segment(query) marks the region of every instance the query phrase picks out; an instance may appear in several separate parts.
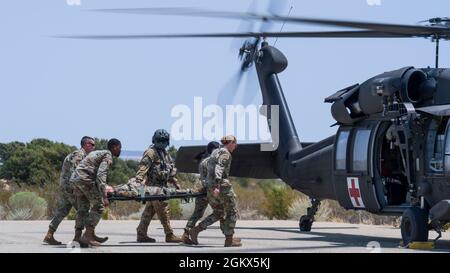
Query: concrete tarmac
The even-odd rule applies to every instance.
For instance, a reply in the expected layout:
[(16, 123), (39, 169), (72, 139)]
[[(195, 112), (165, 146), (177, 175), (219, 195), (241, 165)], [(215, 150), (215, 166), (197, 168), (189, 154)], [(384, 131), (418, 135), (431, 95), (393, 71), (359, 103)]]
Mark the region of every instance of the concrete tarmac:
[[(399, 243), (401, 239), (400, 229), (388, 226), (376, 226), (355, 224), (320, 222), (314, 224), (311, 232), (299, 232), (298, 221), (237, 221), (236, 236), (242, 238), (243, 248), (223, 248), (224, 238), (217, 224), (199, 234), (199, 246), (194, 246), (172, 243), (165, 243), (165, 236), (161, 225), (158, 220), (153, 220), (149, 229), (149, 236), (154, 237), (158, 242), (141, 244), (136, 242), (136, 228), (139, 221), (106, 221), (102, 220), (95, 233), (100, 236), (109, 236), (109, 240), (100, 247), (85, 249), (76, 248), (77, 244), (69, 244), (73, 236), (74, 221), (63, 221), (55, 235), (56, 239), (66, 243), (60, 246), (45, 245), (42, 241), (48, 228), (49, 221), (0, 221), (0, 252), (19, 253), (26, 252), (37, 253), (54, 252), (58, 253), (85, 252), (174, 252), (182, 253), (197, 252), (209, 253), (216, 252), (241, 252), (245, 253), (266, 252), (359, 252), (364, 253), (377, 252), (431, 252), (429, 250), (412, 250), (399, 247)], [(450, 233), (443, 233), (443, 237), (438, 242), (433, 252), (450, 252)], [(176, 235), (181, 235), (186, 221), (171, 221)], [(434, 239), (438, 235), (434, 232), (430, 232), (430, 239)]]

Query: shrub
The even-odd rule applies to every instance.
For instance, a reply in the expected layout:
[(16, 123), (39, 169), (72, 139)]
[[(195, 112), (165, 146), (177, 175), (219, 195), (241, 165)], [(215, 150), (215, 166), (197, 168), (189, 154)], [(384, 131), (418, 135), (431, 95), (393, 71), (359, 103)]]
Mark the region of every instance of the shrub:
[(183, 214), (182, 215), (181, 201), (178, 199), (172, 199), (167, 202), (169, 202), (170, 214), (170, 219), (174, 219), (176, 220), (181, 218)]
[(46, 200), (47, 204), (47, 208), (46, 215), (52, 217), (56, 212), (58, 203), (58, 199), (61, 193), (59, 183), (53, 182), (51, 182), (44, 185), (38, 186), (29, 186), (23, 187), (28, 190), (26, 191), (31, 191), (36, 192), (38, 196), (43, 198)]
[(11, 220), (36, 220), (45, 218), (47, 207), (47, 202), (43, 198), (39, 197), (36, 193), (32, 192), (20, 192), (11, 196), (8, 203), (10, 209), (9, 214), (7, 218)]
[(263, 214), (270, 219), (289, 219), (289, 210), (292, 205), (295, 198), (294, 192), (291, 189), (284, 185), (276, 184), (265, 188), (265, 195), (266, 199), (263, 205)]

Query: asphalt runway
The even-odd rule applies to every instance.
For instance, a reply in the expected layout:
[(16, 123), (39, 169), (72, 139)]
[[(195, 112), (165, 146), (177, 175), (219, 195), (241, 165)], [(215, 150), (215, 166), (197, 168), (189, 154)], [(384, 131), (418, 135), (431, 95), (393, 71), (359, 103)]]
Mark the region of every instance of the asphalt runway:
[[(376, 252), (431, 252), (427, 250), (412, 250), (399, 247), (399, 243), (401, 239), (400, 229), (388, 226), (377, 226), (324, 222), (315, 222), (312, 231), (307, 233), (299, 232), (297, 221), (238, 221), (236, 235), (242, 239), (243, 247), (239, 248), (223, 248), (224, 238), (216, 224), (200, 234), (199, 239), (200, 245), (196, 246), (164, 242), (165, 237), (159, 221), (153, 220), (149, 229), (149, 235), (156, 239), (157, 243), (137, 243), (135, 230), (139, 221), (106, 221), (102, 220), (95, 232), (100, 236), (109, 236), (109, 240), (100, 247), (86, 249), (72, 248), (72, 244), (57, 246), (46, 245), (42, 241), (48, 227), (49, 221), (0, 221), (0, 252), (18, 253), (25, 252), (39, 253), (52, 252), (60, 253), (95, 252), (200, 252), (206, 253), (217, 252), (245, 252), (249, 253), (260, 252), (359, 252), (363, 253)], [(55, 235), (56, 239), (68, 244), (73, 237), (74, 221), (64, 221)], [(450, 235), (447, 231), (438, 242), (433, 252), (450, 252)], [(177, 235), (181, 235), (186, 221), (171, 221), (174, 230)], [(430, 239), (434, 239), (438, 235), (434, 232), (430, 232)]]

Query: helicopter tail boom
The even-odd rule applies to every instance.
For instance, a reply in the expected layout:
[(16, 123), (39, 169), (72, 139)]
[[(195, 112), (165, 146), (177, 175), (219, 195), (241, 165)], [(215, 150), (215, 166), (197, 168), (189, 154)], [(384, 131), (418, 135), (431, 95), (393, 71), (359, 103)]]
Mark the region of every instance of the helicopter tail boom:
[[(272, 141), (279, 141), (276, 143), (278, 154), (287, 159), (293, 155), (301, 151), (302, 147), (294, 124), (279, 80), (277, 74), (285, 70), (287, 66), (287, 58), (279, 50), (274, 47), (270, 46), (265, 42), (263, 42), (259, 57), (255, 62), (262, 94), (263, 104), (271, 108), (275, 105), (278, 109), (278, 119), (272, 119), (271, 112), (273, 111), (267, 111), (267, 118), (273, 139), (274, 133), (274, 129), (278, 129), (278, 139)], [(275, 122), (277, 126), (275, 127)]]

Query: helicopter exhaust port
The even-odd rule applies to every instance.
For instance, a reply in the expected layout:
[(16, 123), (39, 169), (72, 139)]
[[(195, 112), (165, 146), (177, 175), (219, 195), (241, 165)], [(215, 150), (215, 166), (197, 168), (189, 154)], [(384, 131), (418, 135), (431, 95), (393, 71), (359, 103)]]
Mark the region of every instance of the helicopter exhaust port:
[(432, 98), (436, 87), (436, 83), (434, 79), (428, 79), (427, 74), (421, 70), (415, 69), (410, 69), (404, 74), (402, 78), (401, 85), (400, 97), (403, 102), (419, 103), (420, 102)]

